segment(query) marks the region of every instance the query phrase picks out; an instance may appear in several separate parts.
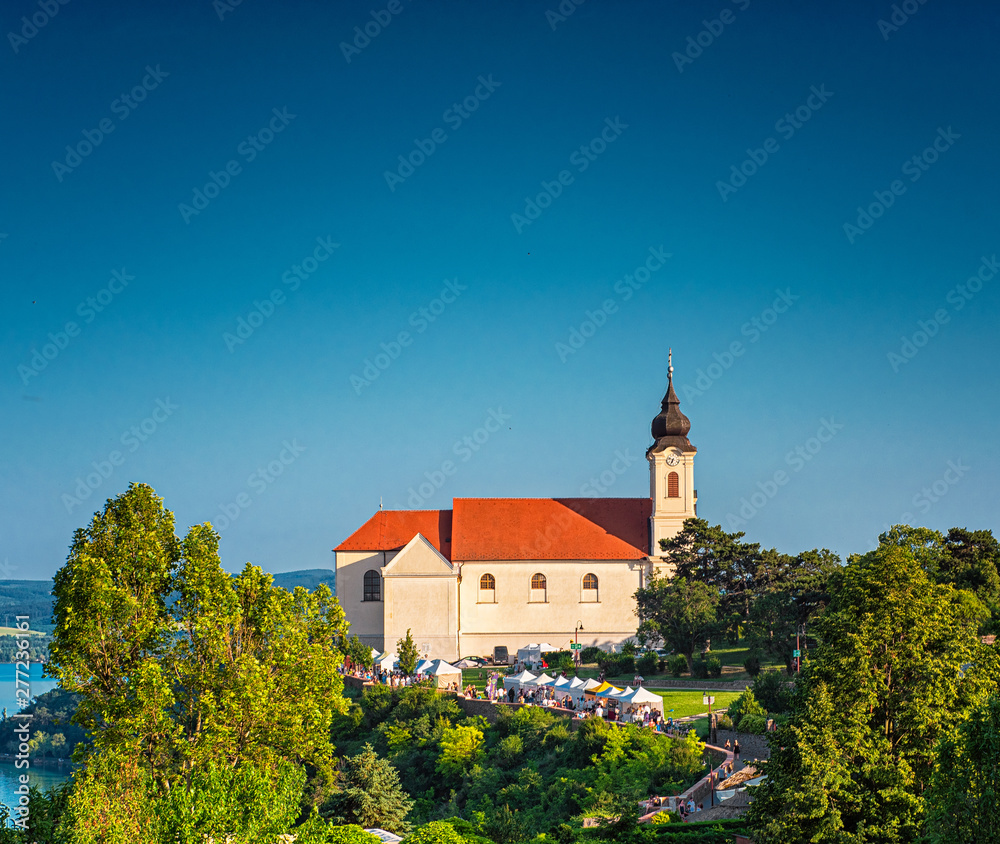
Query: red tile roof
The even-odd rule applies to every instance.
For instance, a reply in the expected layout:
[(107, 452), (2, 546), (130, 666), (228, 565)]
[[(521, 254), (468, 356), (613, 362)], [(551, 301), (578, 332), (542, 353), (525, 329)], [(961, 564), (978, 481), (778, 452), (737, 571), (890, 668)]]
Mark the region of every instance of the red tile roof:
[(333, 551), (384, 551), (401, 549), (419, 532), (446, 558), (451, 559), (452, 521), (452, 510), (414, 510), (388, 511), (380, 510), (337, 547)]
[(623, 560), (640, 559), (648, 555), (648, 524), (652, 502), (648, 499), (589, 498), (557, 499), (466, 498), (454, 500), (454, 510), (414, 511), (380, 511), (334, 550), (339, 551), (383, 551), (400, 549), (419, 531), (449, 560), (467, 560), (600, 559)]

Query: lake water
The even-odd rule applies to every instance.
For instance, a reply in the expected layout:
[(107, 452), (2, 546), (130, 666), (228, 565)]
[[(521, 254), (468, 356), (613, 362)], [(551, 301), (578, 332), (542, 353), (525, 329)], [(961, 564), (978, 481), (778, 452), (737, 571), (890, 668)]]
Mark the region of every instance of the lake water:
[[(68, 765), (63, 766), (36, 764), (29, 758), (29, 767), (17, 769), (14, 762), (0, 759), (0, 803), (10, 806), (16, 805), (18, 797), (16, 791), (19, 785), (19, 776), (26, 772), (29, 778), (29, 784), (44, 789), (54, 786), (68, 778), (70, 769)], [(16, 665), (0, 663), (0, 708), (5, 707), (9, 716), (19, 712), (16, 690)], [(58, 683), (53, 679), (43, 679), (43, 666), (39, 663), (32, 663), (28, 675), (29, 690), (32, 696), (37, 696), (55, 687)]]

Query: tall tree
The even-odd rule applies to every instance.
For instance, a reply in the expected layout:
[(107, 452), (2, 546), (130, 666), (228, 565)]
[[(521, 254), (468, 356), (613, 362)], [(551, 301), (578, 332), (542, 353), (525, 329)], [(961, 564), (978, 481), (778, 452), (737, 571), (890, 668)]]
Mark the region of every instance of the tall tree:
[(635, 593), (640, 629), (644, 634), (651, 631), (661, 638), (666, 646), (687, 657), (689, 671), (692, 667), (693, 653), (702, 651), (706, 642), (718, 628), (717, 612), (720, 601), (718, 591), (705, 583), (679, 575), (669, 579), (655, 574), (649, 580), (646, 587), (640, 589)]
[(417, 664), (419, 660), (419, 652), (411, 634), (411, 630), (407, 629), (406, 636), (397, 642), (397, 651), (399, 670), (408, 677), (415, 673)]
[(1000, 839), (1000, 782), (997, 775), (1000, 770), (1000, 697), (992, 696), (959, 727), (956, 736), (950, 737), (941, 743), (927, 796), (928, 807), (927, 840), (931, 844), (992, 844)]
[(670, 540), (661, 540), (662, 562), (659, 567), (664, 574), (674, 573), (679, 576), (702, 583), (714, 590), (719, 597), (718, 615), (722, 630), (732, 642), (738, 640), (741, 626), (748, 621), (754, 593), (754, 578), (759, 565), (760, 548), (757, 543), (742, 543), (743, 532), (728, 534), (719, 526), (710, 526), (705, 520), (693, 518), (685, 521), (682, 530)]
[[(821, 640), (798, 685), (793, 716), (771, 744), (780, 748), (765, 765), (767, 780), (758, 790), (749, 814), (759, 843), (804, 841), (913, 842), (919, 833), (924, 809), (923, 794), (931, 776), (936, 742), (951, 732), (1000, 680), (995, 651), (979, 643), (978, 629), (987, 611), (971, 593), (934, 583), (917, 559), (923, 548), (887, 537), (873, 553), (853, 557), (838, 576), (829, 607), (817, 624)], [(836, 808), (836, 823), (821, 822), (825, 806)], [(817, 781), (817, 770), (829, 771)]]
[[(194, 789), (198, 772), (216, 766), (245, 770), (257, 765), (262, 776), (276, 776), (283, 763), (311, 766), (328, 779), (334, 774), (329, 732), (333, 714), (347, 710), (338, 669), (342, 656), (336, 646), (348, 628), (342, 609), (325, 585), (310, 593), (299, 587), (293, 594), (273, 586), (271, 576), (250, 565), (235, 579), (223, 570), (218, 555), (218, 537), (210, 525), (194, 526), (182, 541), (173, 534), (174, 518), (149, 486), (133, 484), (124, 494), (108, 502), (86, 530), (78, 530), (66, 564), (55, 577), (55, 627), (48, 668), (65, 689), (82, 695), (76, 720), (93, 734), (93, 745), (85, 752), (86, 772), (70, 800), (71, 816), (85, 817), (87, 800), (107, 800), (109, 805), (142, 806), (176, 788)], [(125, 799), (122, 788), (143, 790)]]
[(385, 829), (390, 832), (402, 834), (410, 830), (405, 818), (414, 804), (402, 787), (397, 770), (390, 762), (378, 756), (370, 744), (366, 744), (360, 754), (346, 758), (339, 779), (339, 790), (328, 798), (320, 809), (320, 814), (338, 823), (357, 824), (362, 827)]

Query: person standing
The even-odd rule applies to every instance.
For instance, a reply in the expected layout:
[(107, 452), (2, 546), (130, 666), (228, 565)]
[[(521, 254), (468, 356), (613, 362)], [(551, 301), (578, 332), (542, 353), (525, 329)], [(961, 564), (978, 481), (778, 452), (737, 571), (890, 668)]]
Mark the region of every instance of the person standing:
[(733, 746), (734, 759), (739, 762), (740, 752), (740, 747), (738, 739), (736, 739)]

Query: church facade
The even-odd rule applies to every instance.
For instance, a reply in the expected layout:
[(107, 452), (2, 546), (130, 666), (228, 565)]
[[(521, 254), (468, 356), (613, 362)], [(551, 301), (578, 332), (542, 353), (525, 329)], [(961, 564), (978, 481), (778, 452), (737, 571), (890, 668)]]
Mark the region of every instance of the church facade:
[(393, 650), (409, 628), (422, 656), (453, 661), (465, 656), (492, 654), (494, 646), (506, 646), (512, 654), (529, 643), (546, 642), (565, 650), (574, 637), (582, 644), (606, 647), (634, 636), (638, 626), (633, 593), (646, 582), (659, 550), (659, 539), (673, 537), (696, 511), (693, 467), (696, 450), (687, 437), (691, 424), (680, 410), (669, 365), (667, 390), (650, 428), (654, 442), (646, 451), (650, 472), (650, 498), (455, 498), (451, 510), (380, 510), (335, 548), (337, 596), (345, 611), (352, 633), (378, 650)]

